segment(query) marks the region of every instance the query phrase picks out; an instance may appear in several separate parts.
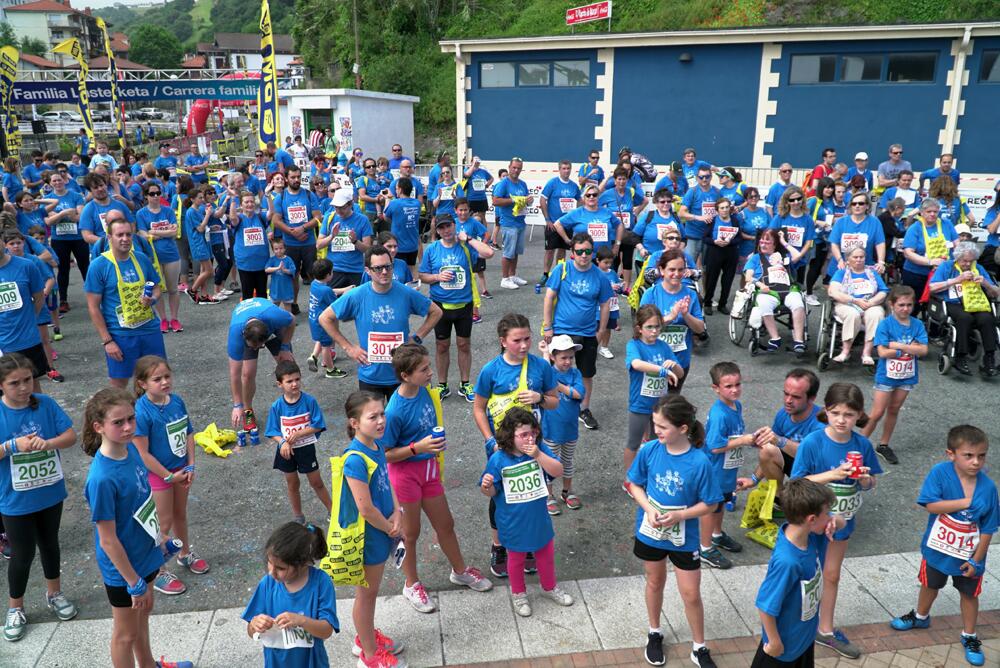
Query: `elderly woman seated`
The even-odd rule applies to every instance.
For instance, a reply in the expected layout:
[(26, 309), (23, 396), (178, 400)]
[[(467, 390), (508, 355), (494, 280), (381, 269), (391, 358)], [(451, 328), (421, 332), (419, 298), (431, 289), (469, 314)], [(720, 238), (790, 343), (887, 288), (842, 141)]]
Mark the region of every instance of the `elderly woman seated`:
[(744, 268), (747, 287), (757, 291), (754, 306), (749, 315), (749, 326), (756, 328), (763, 324), (768, 333), (769, 342), (761, 349), (765, 352), (774, 352), (781, 348), (781, 339), (773, 313), (783, 304), (791, 313), (793, 328), (793, 350), (800, 359), (805, 353), (805, 328), (806, 312), (799, 285), (792, 278), (789, 256), (793, 249), (782, 232), (767, 227), (758, 233), (756, 252), (749, 257)]
[(956, 331), (954, 367), (964, 375), (972, 375), (968, 364), (969, 338), (973, 328), (980, 333), (984, 352), (979, 371), (985, 376), (996, 376), (999, 372), (996, 363), (996, 351), (998, 343), (996, 318), (989, 301), (1000, 298), (1000, 289), (978, 261), (979, 251), (975, 243), (970, 241), (961, 241), (954, 245), (953, 259), (942, 262), (934, 272), (930, 280), (930, 293), (944, 300), (948, 316), (953, 321)]
[(834, 304), (834, 314), (842, 324), (842, 352), (832, 359), (841, 364), (849, 359), (852, 345), (857, 335), (863, 327), (865, 333), (865, 340), (862, 355), (862, 363), (867, 366), (874, 366), (873, 341), (878, 325), (886, 315), (882, 305), (888, 293), (888, 289), (880, 275), (873, 270), (865, 266), (866, 252), (864, 248), (858, 247), (851, 250), (847, 255), (847, 266), (835, 273), (831, 280), (828, 293)]

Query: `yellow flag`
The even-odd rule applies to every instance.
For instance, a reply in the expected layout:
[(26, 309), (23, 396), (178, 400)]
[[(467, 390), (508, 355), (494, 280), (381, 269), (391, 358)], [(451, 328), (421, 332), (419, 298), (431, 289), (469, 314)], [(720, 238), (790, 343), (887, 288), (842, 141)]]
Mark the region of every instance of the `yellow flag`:
[(89, 72), (89, 65), (78, 38), (70, 38), (53, 47), (52, 52), (69, 55), (77, 61), (80, 67), (80, 71), (78, 79), (78, 102), (80, 113), (82, 117), (85, 131), (91, 144), (94, 140), (93, 124), (90, 111), (89, 98), (86, 83)]
[(15, 153), (20, 149), (21, 143), (16, 115), (12, 112), (10, 103), (14, 82), (16, 78), (19, 59), (19, 52), (13, 46), (7, 46), (0, 49), (0, 112), (5, 118), (4, 130), (8, 152)]
[(117, 82), (118, 78), (117, 68), (115, 59), (106, 25), (102, 18), (97, 18), (96, 21), (102, 32), (106, 55), (109, 61), (109, 69), (112, 112), (119, 140), (120, 148), (122, 149), (126, 148), (124, 120), (118, 100)]
[(278, 106), (278, 98), (277, 75), (271, 21), (268, 0), (262, 0), (260, 26), (262, 63), (260, 85), (257, 101), (258, 105), (258, 138), (260, 147), (265, 148), (268, 142), (278, 142), (280, 138)]

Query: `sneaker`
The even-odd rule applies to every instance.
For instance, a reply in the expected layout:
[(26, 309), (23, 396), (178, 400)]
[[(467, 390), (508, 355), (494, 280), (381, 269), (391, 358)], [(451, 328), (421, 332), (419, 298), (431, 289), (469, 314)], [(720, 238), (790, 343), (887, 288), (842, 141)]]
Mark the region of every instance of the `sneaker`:
[(478, 324), (482, 322), (482, 316), (478, 314), (474, 314), (472, 318), (472, 324)]
[(217, 298), (213, 296), (203, 295), (200, 299), (199, 304), (204, 305), (216, 305), (221, 304), (223, 300)]
[(411, 587), (404, 586), (402, 593), (405, 599), (419, 612), (426, 613), (430, 613), (436, 611), (436, 605), (429, 597), (424, 586), (419, 582), (417, 582)]
[(178, 285), (178, 290), (181, 292), (187, 292), (188, 288), (189, 287), (187, 283), (182, 281)]
[(719, 305), (716, 310), (720, 314), (727, 315), (731, 315), (731, 308), (725, 305)]
[(692, 663), (700, 668), (716, 668), (716, 664), (710, 655), (710, 650), (706, 647), (700, 647), (697, 651), (693, 651), (690, 655)]
[(440, 392), (439, 396), (442, 400), (450, 396), (451, 396), (452, 392), (446, 383), (438, 383), (437, 387)]
[(64, 339), (64, 335), (57, 329), (53, 332), (52, 340), (56, 342), (60, 341)]
[(631, 492), (632, 483), (628, 480), (624, 480), (621, 486), (623, 490), (630, 498), (634, 498)]
[(483, 290), (485, 291), (482, 291), (481, 295), (484, 299), (491, 300), (493, 299), (493, 295), (487, 290)]
[(182, 291), (196, 304), (200, 304), (200, 298), (197, 293), (189, 289), (185, 285), (185, 289)]
[(307, 366), (309, 370), (314, 373), (318, 372), (319, 368), (319, 363), (318, 358), (314, 355), (310, 355), (307, 359)]
[(728, 551), (736, 553), (742, 551), (742, 545), (734, 540), (723, 531), (722, 535), (717, 537), (713, 535), (712, 540), (712, 545)]
[(598, 348), (598, 352), (603, 358), (608, 359), (613, 359), (614, 355), (612, 351), (606, 347), (602, 346)]
[(51, 355), (51, 361), (57, 361), (59, 358), (58, 352), (56, 350), (52, 350)]
[(294, 315), (299, 315), (300, 313), (300, 309), (298, 304), (294, 302), (291, 305), (291, 313)]
[(511, 282), (512, 281), (520, 287), (528, 284), (527, 281), (515, 275), (510, 277)]
[(530, 617), (532, 613), (532, 609), (528, 600), (526, 592), (519, 594), (512, 594), (512, 602), (515, 613), (522, 617)]
[(881, 444), (876, 447), (876, 454), (878, 455), (888, 463), (892, 465), (897, 465), (900, 461), (892, 449), (888, 444)]
[(578, 420), (589, 430), (595, 430), (599, 429), (599, 425), (589, 408), (581, 410)]
[(856, 659), (860, 657), (861, 651), (849, 641), (844, 633), (837, 628), (830, 636), (817, 631), (815, 638), (816, 643), (830, 648), (845, 657), (851, 659)]
[(170, 321), (170, 327), (173, 332), (178, 333), (183, 332), (184, 329), (179, 320), (174, 319)]
[(252, 409), (246, 409), (244, 412), (244, 426), (247, 431), (255, 429), (258, 427), (255, 414)]
[(532, 574), (537, 573), (537, 564), (535, 556), (533, 552), (527, 552), (526, 554), (524, 566), (524, 572), (527, 574)]
[(228, 290), (232, 295), (236, 292), (241, 291), (241, 285), (236, 281), (231, 281), (228, 286)]
[(561, 514), (561, 510), (555, 497), (551, 496), (547, 497), (546, 505), (547, 511), (550, 516), (555, 516)]
[(550, 590), (542, 590), (542, 596), (550, 599), (558, 605), (565, 607), (573, 605), (574, 599), (570, 594), (565, 592), (557, 586)]
[(916, 618), (915, 610), (912, 609), (907, 613), (890, 621), (891, 628), (897, 631), (905, 631), (913, 629), (928, 629), (931, 624), (930, 615), (923, 619)]
[(474, 402), (475, 396), (474, 386), (469, 382), (465, 382), (460, 385), (459, 393), (463, 395), (467, 402), (472, 403)]
[(645, 659), (648, 664), (656, 666), (661, 666), (665, 665), (665, 657), (663, 649), (663, 635), (655, 632), (650, 632), (647, 637), (647, 642), (645, 650)]
[[(378, 648), (383, 649), (388, 653), (392, 655), (399, 654), (404, 648), (402, 641), (397, 642), (382, 633), (380, 629), (376, 628), (375, 630), (376, 644)], [(359, 636), (355, 635), (352, 647), (352, 652), (354, 656), (360, 657), (362, 653)]]
[(54, 382), (61, 383), (65, 381), (65, 378), (55, 369), (50, 369), (46, 375), (50, 379)]
[(774, 352), (778, 351), (781, 347), (781, 338), (769, 340), (767, 344), (763, 349), (764, 352)]
[(187, 568), (191, 573), (199, 575), (207, 573), (210, 569), (209, 565), (205, 559), (198, 557), (191, 549), (187, 556), (179, 555), (176, 562), (181, 566)]
[(793, 351), (797, 359), (803, 359), (806, 354), (806, 347), (804, 342), (797, 341), (793, 341)]
[(820, 305), (820, 302), (816, 296), (812, 294), (807, 294), (804, 301), (807, 305), (815, 307)]
[(62, 301), (64, 302), (61, 302), (58, 309), (60, 314), (64, 314), (68, 313), (70, 309), (70, 304), (69, 306), (68, 302)]
[(54, 595), (50, 596), (46, 593), (46, 607), (55, 614), (60, 621), (68, 621), (72, 619), (77, 615), (78, 611), (77, 607), (70, 601), (66, 598), (62, 592), (58, 592)]
[(224, 291), (220, 291), (213, 294), (212, 297), (215, 301), (221, 302), (227, 300), (230, 294), (226, 294)]
[(162, 320), (161, 319), (160, 328), (161, 333), (168, 333), (169, 331), (169, 323), (166, 319)]
[(467, 587), (475, 591), (480, 592), (488, 591), (493, 588), (493, 583), (488, 579), (483, 576), (479, 570), (473, 567), (468, 567), (461, 573), (451, 572), (449, 576), (450, 582), (454, 584)]
[(711, 567), (725, 570), (732, 567), (732, 562), (725, 556), (721, 552), (717, 547), (714, 546), (707, 550), (702, 550), (700, 556), (701, 562)]
[(703, 309), (703, 314), (706, 315), (713, 315), (713, 308), (711, 302), (706, 302)]
[(180, 661), (167, 661), (164, 656), (161, 656), (160, 660), (155, 663), (160, 668), (194, 668), (193, 662), (184, 660)]
[(507, 568), (507, 550), (502, 546), (496, 545), (492, 545), (491, 550), (491, 562), (490, 571), (495, 577), (504, 578), (508, 577)]
[(954, 363), (953, 365), (956, 371), (963, 375), (970, 376), (972, 372), (969, 366), (967, 356), (958, 356), (954, 359)]
[(23, 608), (12, 608), (8, 610), (4, 631), (4, 637), (6, 641), (13, 642), (20, 640), (25, 634), (27, 623), (25, 614)]
[(515, 290), (519, 288), (518, 284), (513, 281), (509, 278), (502, 278), (500, 282), (500, 287), (507, 289)]
[(582, 505), (580, 499), (574, 494), (570, 492), (568, 493), (564, 490), (561, 495), (562, 502), (567, 505), (567, 507), (573, 510), (581, 509)]
[(325, 378), (335, 378), (339, 379), (347, 376), (348, 372), (338, 367), (334, 366), (330, 368), (326, 368), (324, 374)]
[(166, 595), (179, 595), (186, 592), (186, 586), (174, 575), (167, 571), (160, 571), (153, 583), (154, 590)]
[(980, 666), (984, 665), (984, 654), (982, 650), (982, 644), (977, 635), (968, 636), (963, 633), (961, 637), (961, 641), (965, 651), (965, 657), (968, 663), (974, 666)]
[(357, 668), (407, 668), (406, 662), (393, 655), (384, 649), (378, 648), (374, 657), (370, 660), (362, 654), (358, 656), (358, 660), (356, 664)]
[[(225, 295), (227, 297), (233, 295), (236, 291), (232, 289), (223, 289), (219, 291), (219, 294)], [(238, 286), (237, 289), (239, 289)]]
[(10, 559), (11, 555), (11, 548), (10, 543), (7, 537), (6, 533), (0, 533), (0, 555), (5, 559)]

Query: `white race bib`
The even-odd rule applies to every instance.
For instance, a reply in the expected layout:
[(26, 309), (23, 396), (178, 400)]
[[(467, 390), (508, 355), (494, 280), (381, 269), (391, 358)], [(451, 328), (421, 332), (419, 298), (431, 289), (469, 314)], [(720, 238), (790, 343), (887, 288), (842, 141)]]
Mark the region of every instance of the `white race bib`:
[(741, 447), (730, 449), (725, 451), (724, 456), (723, 469), (738, 469), (744, 464), (744, 448)]
[(603, 223), (587, 223), (587, 231), (595, 243), (608, 242), (609, 240), (609, 234), (607, 225)]
[(888, 378), (895, 380), (905, 380), (915, 377), (916, 365), (915, 359), (908, 355), (900, 358), (890, 358), (886, 359), (886, 374)]
[(18, 310), (23, 307), (23, 303), (17, 283), (12, 281), (0, 282), (0, 312), (6, 312)]
[[(613, 212), (613, 216), (619, 220), (623, 226), (627, 229), (629, 226), (630, 220), (631, 218), (629, 212)], [(590, 226), (588, 223), (588, 232)]]
[(613, 295), (609, 300), (609, 313), (619, 312), (620, 308), (619, 303), (619, 299), (617, 295)]
[(929, 548), (951, 557), (966, 561), (972, 557), (979, 543), (980, 535), (978, 526), (974, 523), (960, 521), (949, 515), (938, 515), (933, 524), (926, 543)]
[(402, 332), (369, 332), (367, 350), (367, 355), (369, 363), (380, 363), (391, 364), (393, 350), (404, 343), (404, 336)]
[(828, 487), (834, 492), (836, 499), (835, 503), (831, 510), (833, 514), (843, 516), (845, 520), (851, 520), (862, 505), (862, 498), (859, 487), (855, 485), (835, 483), (828, 483)]
[(702, 214), (709, 217), (709, 225), (713, 221), (716, 215), (716, 204), (713, 200), (713, 202), (702, 202)]
[[(683, 546), (686, 541), (686, 521), (681, 521), (670, 527), (655, 527), (650, 523), (648, 513), (644, 513), (642, 522), (639, 528), (639, 533), (661, 542), (668, 542), (677, 547)], [(648, 498), (649, 503), (657, 513), (662, 514), (672, 511), (685, 509), (687, 506), (662, 506), (655, 502), (652, 498)]]
[(78, 224), (74, 221), (64, 221), (56, 223), (55, 230), (55, 234), (58, 236), (78, 235)]
[(178, 457), (186, 457), (187, 453), (188, 419), (188, 415), (184, 415), (178, 419), (171, 422), (166, 423), (165, 428), (166, 434), (170, 448), (174, 455)]
[(161, 541), (160, 532), (160, 527), (154, 498), (150, 490), (149, 495), (145, 502), (135, 511), (133, 517), (140, 525), (147, 534), (159, 545)]
[(60, 459), (54, 450), (11, 454), (8, 458), (10, 462), (12, 487), (16, 492), (20, 492), (47, 486), (54, 484), (63, 479), (63, 473)]
[(567, 213), (575, 209), (577, 205), (577, 200), (570, 198), (559, 198), (559, 204), (561, 213)]
[[(288, 439), (291, 435), (308, 428), (311, 426), (309, 413), (303, 413), (292, 416), (280, 416), (280, 428), (283, 438)], [(318, 442), (317, 441), (316, 433), (299, 439), (293, 444), (293, 449)]]
[(461, 290), (466, 287), (467, 279), (466, 272), (463, 267), (456, 265), (446, 265), (441, 268), (441, 272), (448, 271), (452, 273), (453, 277), (451, 281), (441, 282), (440, 287), (446, 290)]
[(345, 233), (341, 233), (332, 237), (330, 244), (330, 252), (336, 253), (353, 252), (356, 250), (354, 244), (355, 242), (351, 241), (349, 234)]
[(479, 178), (473, 178), (472, 181), (472, 189), (476, 191), (484, 191), (486, 188), (487, 179)]
[(666, 325), (658, 338), (666, 343), (671, 349), (675, 353), (687, 350), (686, 336), (688, 331), (686, 326), (682, 325)]
[(651, 374), (643, 374), (642, 383), (640, 389), (640, 396), (652, 398), (658, 398), (664, 394), (668, 388), (668, 379), (666, 376), (662, 377)]
[[(961, 300), (963, 295), (963, 287), (962, 283), (958, 283), (949, 287), (948, 291), (950, 299), (957, 300)], [(2, 303), (1, 302), (0, 305), (0, 311), (7, 310), (3, 308)], [(0, 291), (2, 291), (3, 287), (0, 283)], [(2, 294), (0, 294), (0, 298), (2, 298)]]
[(672, 230), (676, 232), (680, 232), (677, 226), (669, 223), (665, 224), (656, 224), (656, 233), (657, 239), (662, 241), (664, 236), (668, 230)]
[(790, 285), (790, 277), (788, 271), (782, 264), (778, 266), (771, 266), (767, 268), (768, 276), (768, 283), (774, 285)]
[(263, 246), (265, 242), (263, 227), (247, 227), (243, 229), (243, 236), (244, 246), (250, 247), (253, 246)]
[(455, 185), (448, 186), (440, 186), (439, 197), (442, 201), (454, 200)]
[(150, 230), (153, 232), (163, 232), (168, 230), (172, 225), (169, 221), (163, 220), (158, 221), (154, 221), (150, 223)]
[(868, 233), (846, 233), (841, 236), (840, 248), (842, 257), (846, 257), (853, 249), (860, 248), (867, 248)]
[(803, 244), (803, 229), (798, 227), (791, 226), (784, 229), (788, 242), (797, 248), (800, 248)]
[(857, 298), (867, 298), (873, 296), (877, 291), (877, 286), (875, 282), (866, 278), (854, 278), (849, 281), (848, 290), (849, 294)]
[(801, 602), (801, 612), (800, 621), (806, 622), (814, 618), (818, 611), (823, 592), (823, 570), (817, 558), (816, 570), (814, 576), (809, 580), (800, 580)]
[(307, 208), (301, 205), (287, 206), (288, 222), (290, 224), (298, 224), (305, 223), (307, 219)]
[(728, 226), (721, 226), (721, 225), (716, 228), (718, 232), (718, 239), (727, 242), (732, 240), (736, 235), (739, 229), (738, 227)]
[(285, 650), (299, 648), (312, 648), (314, 643), (314, 637), (301, 627), (282, 629), (276, 626), (274, 626), (263, 633), (255, 635), (255, 639), (259, 640), (263, 646), (274, 649)]
[(547, 497), (548, 493), (542, 474), (540, 465), (534, 459), (502, 468), (501, 473), (505, 499), (508, 504), (516, 504), (527, 503), (539, 499)]

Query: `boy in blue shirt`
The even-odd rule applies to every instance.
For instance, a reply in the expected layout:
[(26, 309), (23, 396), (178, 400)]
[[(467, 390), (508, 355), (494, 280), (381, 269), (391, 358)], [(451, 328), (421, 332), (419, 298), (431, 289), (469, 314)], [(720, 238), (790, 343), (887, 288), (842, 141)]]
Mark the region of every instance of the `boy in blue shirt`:
[(814, 664), (814, 641), (819, 621), (819, 604), (823, 594), (823, 566), (829, 539), (844, 522), (841, 516), (831, 516), (830, 509), (835, 501), (835, 495), (825, 486), (805, 478), (799, 478), (787, 482), (782, 491), (782, 505), (787, 521), (778, 532), (777, 540), (755, 602), (762, 624), (762, 638), (750, 668), (811, 668)]
[(935, 465), (924, 480), (917, 502), (927, 510), (929, 515), (921, 546), (922, 560), (918, 576), (921, 585), (916, 608), (891, 622), (891, 627), (898, 631), (929, 628), (930, 624), (930, 609), (939, 592), (947, 583), (949, 576), (955, 589), (959, 592), (963, 630), (961, 637), (966, 659), (973, 666), (984, 666), (984, 653), (975, 630), (988, 548), (1000, 521), (1000, 505), (996, 485), (985, 472), (988, 443), (986, 434), (979, 428), (969, 425), (957, 425), (948, 431), (946, 461)]
[(339, 288), (332, 288), (330, 284), (332, 277), (332, 262), (324, 257), (315, 262), (311, 270), (313, 280), (310, 286), (308, 316), (310, 333), (314, 343), (313, 351), (307, 360), (309, 371), (318, 372), (320, 362), (324, 369), (326, 378), (344, 378), (348, 373), (334, 365), (336, 357), (333, 340), (319, 324), (319, 315), (341, 295), (356, 286), (350, 285)]
[[(582, 345), (574, 342), (572, 338), (566, 335), (554, 336), (546, 348), (556, 375), (559, 403), (555, 409), (542, 411), (542, 423), (543, 443), (554, 452), (563, 466), (563, 485), (560, 499), (571, 509), (579, 509), (582, 505), (578, 497), (572, 492), (573, 458), (578, 439), (580, 406), (585, 392), (582, 374), (573, 365), (576, 352), (582, 349)], [(561, 511), (553, 494), (553, 486), (550, 480), (547, 507), (548, 515), (558, 515)]]
[(277, 446), (273, 468), (283, 472), (285, 476), (289, 501), (292, 508), (294, 520), (305, 525), (298, 474), (304, 474), (312, 488), (329, 513), (331, 509), (331, 497), (321, 476), (316, 456), (315, 444), (318, 440), (316, 436), (326, 430), (324, 417), (316, 399), (301, 390), (301, 371), (294, 361), (281, 360), (276, 366), (275, 377), (282, 394), (272, 405), (268, 416), (265, 436), (272, 438)]

